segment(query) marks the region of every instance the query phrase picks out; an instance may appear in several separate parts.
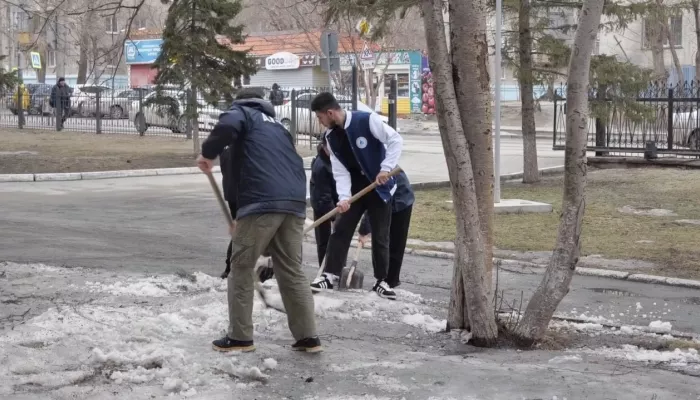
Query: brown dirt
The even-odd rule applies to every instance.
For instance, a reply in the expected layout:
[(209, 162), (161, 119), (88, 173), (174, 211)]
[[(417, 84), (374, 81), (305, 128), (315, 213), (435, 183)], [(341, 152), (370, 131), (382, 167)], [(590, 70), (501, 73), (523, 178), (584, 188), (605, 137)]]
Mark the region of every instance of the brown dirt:
[[(63, 172), (78, 172), (137, 169), (184, 167), (194, 166), (194, 158), (191, 140), (177, 138), (129, 135), (80, 133), (63, 131), (59, 132), (24, 129), (0, 128), (0, 174)], [(311, 155), (309, 149), (301, 147), (297, 150), (303, 156)], [(13, 152), (23, 152), (18, 155)]]

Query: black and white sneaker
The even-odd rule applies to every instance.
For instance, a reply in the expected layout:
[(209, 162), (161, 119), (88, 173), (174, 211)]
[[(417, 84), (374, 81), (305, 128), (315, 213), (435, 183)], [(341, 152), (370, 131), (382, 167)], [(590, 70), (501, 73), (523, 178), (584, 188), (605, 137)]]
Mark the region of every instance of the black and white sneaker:
[(234, 351), (245, 352), (250, 352), (255, 351), (254, 341), (240, 341), (231, 339), (226, 336), (222, 338), (214, 341), (213, 340), (212, 345), (213, 349), (220, 352), (230, 352)]
[(327, 290), (332, 290), (334, 287), (332, 282), (333, 278), (326, 274), (323, 274), (322, 276), (314, 280), (311, 284), (311, 289), (313, 293), (316, 293)]
[(378, 296), (388, 299), (392, 300), (396, 300), (396, 294), (389, 286), (385, 281), (377, 281), (372, 290), (376, 292)]

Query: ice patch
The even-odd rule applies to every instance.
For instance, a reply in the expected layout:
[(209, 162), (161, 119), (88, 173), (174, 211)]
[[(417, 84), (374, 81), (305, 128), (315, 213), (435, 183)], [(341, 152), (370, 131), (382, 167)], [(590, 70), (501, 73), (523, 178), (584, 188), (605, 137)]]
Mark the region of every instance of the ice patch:
[(700, 364), (700, 356), (696, 349), (689, 349), (685, 350), (677, 349), (670, 351), (647, 350), (633, 345), (624, 345), (620, 349), (608, 348), (589, 350), (590, 353), (602, 354), (606, 357), (614, 359), (621, 359), (638, 362), (648, 363), (665, 363), (674, 366), (684, 366), (693, 365), (696, 369), (699, 362)]
[(566, 356), (558, 356), (553, 358), (548, 361), (548, 363), (553, 364), (558, 364), (576, 362), (581, 362), (582, 358), (578, 355), (568, 355)]

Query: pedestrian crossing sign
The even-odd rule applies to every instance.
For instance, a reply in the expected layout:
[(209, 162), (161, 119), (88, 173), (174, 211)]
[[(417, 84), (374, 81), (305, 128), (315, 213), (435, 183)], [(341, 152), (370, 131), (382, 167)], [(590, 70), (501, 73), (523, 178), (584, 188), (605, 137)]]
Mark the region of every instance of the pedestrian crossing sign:
[(41, 61), (41, 57), (39, 53), (37, 52), (30, 52), (30, 55), (32, 68), (36, 69), (40, 69), (42, 68)]
[(364, 61), (374, 60), (374, 53), (370, 48), (369, 44), (365, 40), (364, 45), (361, 54), (360, 58)]

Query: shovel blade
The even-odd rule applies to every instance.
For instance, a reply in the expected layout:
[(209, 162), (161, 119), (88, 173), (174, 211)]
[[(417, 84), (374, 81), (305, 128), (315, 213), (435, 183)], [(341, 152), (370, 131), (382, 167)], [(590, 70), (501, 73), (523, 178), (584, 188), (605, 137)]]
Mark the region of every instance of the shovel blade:
[(339, 284), (339, 290), (356, 289), (362, 289), (363, 287), (364, 273), (357, 269), (356, 268), (350, 279), (350, 283), (348, 286), (348, 276), (350, 275), (351, 267), (345, 267), (342, 271)]

